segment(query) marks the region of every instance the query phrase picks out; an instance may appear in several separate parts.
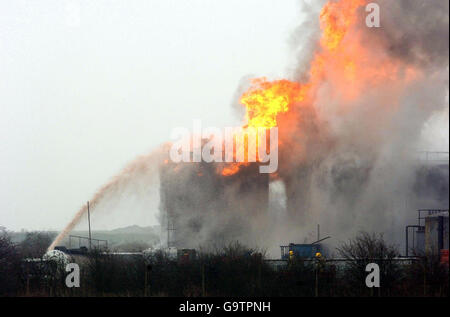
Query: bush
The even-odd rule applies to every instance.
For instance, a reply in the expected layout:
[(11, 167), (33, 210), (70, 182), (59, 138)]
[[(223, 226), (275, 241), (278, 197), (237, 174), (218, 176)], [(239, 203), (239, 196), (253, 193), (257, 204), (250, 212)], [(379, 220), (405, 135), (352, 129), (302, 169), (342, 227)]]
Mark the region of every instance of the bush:
[(81, 282), (88, 294), (84, 295), (109, 296), (142, 296), (144, 289), (144, 282), (145, 266), (144, 259), (140, 256), (133, 256), (125, 257), (111, 253), (98, 250), (93, 250), (87, 254), (87, 259), (84, 264), (80, 267), (83, 276)]
[(440, 264), (440, 258), (437, 254), (433, 256), (421, 256), (418, 261), (415, 261), (406, 267), (406, 281), (404, 287), (408, 295), (413, 296), (448, 296), (449, 290), (449, 278), (448, 265)]
[(12, 242), (8, 234), (4, 230), (0, 234), (0, 296), (12, 296), (16, 295), (19, 291), (20, 287), (21, 265), (21, 261), (19, 253), (16, 246)]

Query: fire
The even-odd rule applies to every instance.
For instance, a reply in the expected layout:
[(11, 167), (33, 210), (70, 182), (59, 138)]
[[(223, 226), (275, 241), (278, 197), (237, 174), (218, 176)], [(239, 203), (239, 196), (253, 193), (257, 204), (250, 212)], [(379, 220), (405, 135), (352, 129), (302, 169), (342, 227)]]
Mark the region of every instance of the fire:
[[(339, 90), (341, 94), (349, 99), (357, 97), (359, 89), (357, 79), (362, 79), (361, 65), (367, 75), (367, 69), (370, 64), (366, 59), (367, 53), (364, 48), (360, 45), (359, 33), (355, 31), (353, 27), (357, 20), (357, 11), (368, 1), (364, 0), (347, 0), (336, 2), (328, 2), (321, 11), (320, 16), (320, 27), (322, 31), (322, 35), (320, 41), (320, 48), (311, 63), (310, 72), (310, 86), (317, 87), (325, 80), (332, 80), (334, 84), (340, 85)], [(332, 74), (336, 77), (331, 78)]]
[[(246, 128), (241, 132), (245, 134), (248, 127), (255, 128), (271, 128), (277, 126), (277, 116), (288, 111), (291, 104), (302, 101), (304, 98), (305, 89), (298, 83), (283, 79), (269, 82), (266, 78), (256, 78), (251, 81), (252, 85), (241, 97), (240, 101), (246, 108)], [(248, 162), (227, 163), (219, 172), (224, 176), (230, 176), (238, 173), (242, 166), (248, 166)], [(234, 157), (236, 157), (236, 152), (240, 152), (247, 153), (249, 144), (245, 143), (242, 148), (235, 149)], [(258, 146), (256, 143), (249, 146)]]
[(361, 97), (365, 92), (366, 88), (381, 85), (385, 85), (389, 82), (391, 86), (399, 88), (420, 76), (417, 70), (390, 56), (364, 38), (365, 23), (364, 6), (370, 1), (366, 0), (342, 0), (335, 2), (328, 2), (323, 8), (320, 15), (320, 25), (322, 32), (322, 36), (320, 40), (320, 47), (311, 64), (310, 73), (310, 83), (312, 87), (318, 87), (325, 80), (331, 83), (335, 91), (344, 102), (354, 100)]
[[(277, 116), (288, 111), (290, 106), (295, 103), (304, 100), (306, 89), (298, 83), (283, 79), (281, 80), (269, 81), (264, 77), (251, 80), (252, 86), (241, 96), (240, 101), (246, 108), (246, 127), (259, 128), (271, 128), (277, 126)], [(227, 163), (220, 173), (224, 176), (230, 176), (236, 174), (242, 166), (248, 166), (248, 162)], [(246, 154), (249, 146), (246, 142), (243, 149), (236, 149), (236, 152), (244, 151)], [(258, 146), (256, 143), (250, 146)], [(247, 133), (244, 128), (243, 133)]]
[[(262, 127), (269, 128), (278, 126), (277, 117), (282, 113), (287, 120), (291, 115), (291, 110), (296, 107), (309, 106), (314, 106), (313, 97), (321, 87), (333, 87), (329, 95), (339, 101), (339, 109), (325, 109), (329, 111), (335, 111), (334, 115), (338, 115), (350, 110), (353, 105), (352, 101), (363, 96), (366, 88), (387, 84), (391, 89), (396, 89), (419, 77), (420, 73), (415, 69), (396, 60), (381, 51), (373, 51), (374, 47), (366, 47), (360, 27), (364, 24), (364, 14), (360, 14), (368, 0), (343, 0), (328, 2), (320, 12), (320, 27), (322, 32), (318, 49), (313, 57), (310, 65), (308, 81), (301, 83), (290, 81), (285, 79), (269, 81), (265, 78), (258, 78), (251, 81), (252, 87), (241, 96), (240, 101), (246, 108), (246, 126), (251, 127)], [(230, 163), (221, 171), (222, 175), (227, 176), (237, 173), (242, 163)], [(391, 98), (385, 106), (395, 109), (396, 100)], [(283, 143), (280, 139), (279, 146)]]
[[(323, 79), (326, 68), (338, 69), (345, 80), (351, 83), (355, 83), (360, 71), (358, 67), (361, 62), (358, 58), (362, 52), (358, 45), (348, 46), (342, 45), (343, 40), (357, 20), (357, 11), (368, 1), (364, 0), (347, 0), (349, 1), (328, 2), (323, 8), (320, 14), (320, 25), (322, 32), (320, 43), (322, 50), (317, 53), (311, 64), (309, 82), (302, 84), (284, 79), (272, 81), (262, 78), (253, 79), (251, 88), (241, 96), (240, 101), (246, 108), (246, 119), (248, 127), (264, 127), (268, 128), (277, 126), (277, 115), (288, 112), (290, 105), (303, 101), (311, 87), (316, 87), (318, 82)], [(393, 68), (387, 67), (385, 68), (371, 70), (374, 75), (384, 70)], [(360, 42), (355, 39), (355, 43)]]
[(321, 40), (321, 45), (331, 51), (337, 49), (348, 30), (351, 25), (355, 23), (356, 19), (355, 11), (366, 2), (364, 0), (353, 0), (349, 1), (333, 2), (328, 2), (321, 11), (320, 18), (321, 29), (324, 31)]
[(221, 174), (224, 176), (230, 176), (236, 174), (240, 169), (240, 165), (243, 163), (232, 163), (234, 164), (229, 164), (226, 166), (221, 170)]
[(300, 84), (283, 79), (270, 82), (264, 78), (252, 79), (252, 87), (241, 96), (240, 101), (246, 108), (246, 119), (249, 127), (262, 127), (269, 128), (277, 126), (277, 115), (288, 111), (291, 103), (302, 101), (304, 98), (304, 93)]

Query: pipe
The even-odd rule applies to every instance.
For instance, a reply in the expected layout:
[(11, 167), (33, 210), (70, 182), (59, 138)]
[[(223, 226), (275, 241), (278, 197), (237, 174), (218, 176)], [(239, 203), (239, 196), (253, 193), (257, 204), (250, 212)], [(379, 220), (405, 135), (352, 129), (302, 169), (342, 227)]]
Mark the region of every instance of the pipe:
[(416, 225), (409, 225), (405, 227), (406, 235), (405, 233), (406, 238), (405, 249), (405, 256), (408, 257), (408, 241), (409, 228), (421, 228), (424, 226)]
[(320, 242), (329, 238), (331, 238), (331, 236), (326, 236), (328, 237), (323, 238), (312, 243), (310, 244), (315, 244)]

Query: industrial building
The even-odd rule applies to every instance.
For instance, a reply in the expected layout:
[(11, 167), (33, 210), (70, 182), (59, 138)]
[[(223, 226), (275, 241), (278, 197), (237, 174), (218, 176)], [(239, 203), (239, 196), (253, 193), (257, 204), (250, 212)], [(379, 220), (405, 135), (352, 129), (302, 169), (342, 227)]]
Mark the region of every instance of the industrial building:
[(222, 172), (230, 163), (211, 163), (201, 162), (175, 163), (167, 160), (160, 165), (160, 205), (161, 217), (160, 222), (165, 234), (161, 237), (166, 240), (167, 246), (179, 249), (196, 249), (200, 244), (220, 242), (226, 241), (230, 237), (240, 241), (250, 241), (254, 227), (259, 225), (254, 219), (265, 219), (264, 215), (268, 210), (269, 180), (268, 174), (259, 173), (259, 163), (249, 163), (241, 164), (237, 172), (224, 176)]
[(417, 255), (436, 256), (441, 256), (441, 262), (448, 262), (449, 236), (449, 152), (420, 152), (420, 167), (417, 172), (414, 188), (415, 197), (411, 203), (417, 206), (427, 207), (431, 206), (436, 208), (422, 208), (417, 210), (417, 223), (413, 224), (407, 225), (405, 229), (405, 256)]
[(417, 225), (406, 225), (405, 232), (406, 243), (405, 241), (405, 256), (413, 255), (440, 256), (442, 262), (448, 263), (449, 235), (449, 210), (442, 210), (438, 209), (432, 210), (426, 210), (422, 209), (418, 210)]

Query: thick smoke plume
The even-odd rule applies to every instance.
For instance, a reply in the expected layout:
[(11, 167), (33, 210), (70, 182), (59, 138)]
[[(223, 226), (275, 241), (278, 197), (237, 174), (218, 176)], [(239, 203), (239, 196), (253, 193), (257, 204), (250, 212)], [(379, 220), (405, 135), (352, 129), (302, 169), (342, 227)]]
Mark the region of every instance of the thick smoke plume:
[[(448, 1), (379, 1), (381, 22), (380, 28), (368, 28), (365, 24), (365, 1), (339, 1), (327, 3), (326, 8), (305, 4), (314, 15), (296, 30), (301, 34), (292, 39), (300, 39), (299, 46), (309, 42), (309, 50), (299, 49), (301, 57), (292, 78), (302, 83), (313, 82), (313, 91), (306, 101), (293, 106), (290, 112), (280, 116), (279, 125), (282, 144), (280, 156), (280, 175), (286, 187), (287, 207), (290, 221), (283, 228), (291, 227), (291, 239), (298, 238), (301, 231), (306, 238), (320, 223), (323, 232), (329, 232), (337, 241), (360, 230), (383, 232), (397, 243), (401, 241), (404, 225), (414, 220), (416, 208), (448, 208), (448, 195), (442, 195), (448, 188), (448, 165), (437, 173), (442, 183), (429, 193), (417, 193), (417, 182), (421, 183), (421, 163), (416, 155), (424, 126), (433, 114), (448, 109)], [(337, 47), (328, 48), (326, 39), (312, 41), (311, 36), (326, 32), (325, 17), (330, 14), (329, 22), (336, 23), (337, 29), (348, 21), (343, 15), (354, 3), (362, 3), (355, 11), (355, 21), (345, 31)]]

